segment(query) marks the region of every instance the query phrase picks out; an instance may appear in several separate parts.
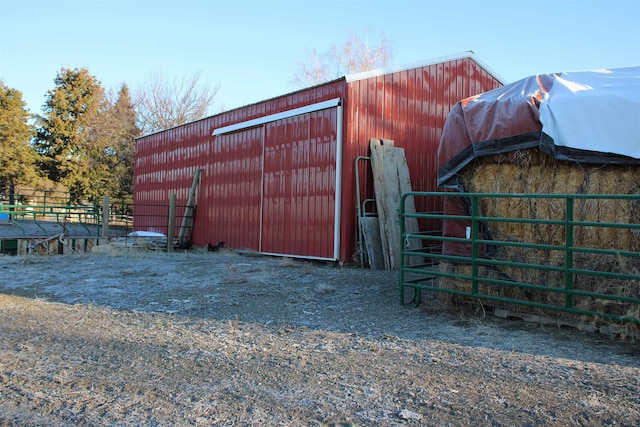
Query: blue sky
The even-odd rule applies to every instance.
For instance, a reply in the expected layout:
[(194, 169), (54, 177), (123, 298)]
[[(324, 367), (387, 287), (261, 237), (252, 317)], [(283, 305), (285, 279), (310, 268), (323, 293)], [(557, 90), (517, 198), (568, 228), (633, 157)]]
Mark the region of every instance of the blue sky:
[(496, 74), (510, 82), (533, 74), (640, 65), (640, 1), (636, 0), (394, 0), (253, 0), (200, 1), (128, 0), (0, 0), (0, 78), (9, 86), (21, 91), (30, 111), (39, 114), (47, 92), (54, 87), (53, 80), (61, 68), (86, 67), (108, 89), (118, 90), (123, 81), (134, 91), (157, 71), (169, 79), (179, 78), (199, 70), (201, 83), (221, 84), (214, 111), (233, 108), (290, 92), (297, 61), (305, 58), (307, 48), (325, 52), (333, 44), (344, 44), (353, 33), (375, 39), (382, 30), (394, 50), (391, 66), (402, 66), (471, 50)]

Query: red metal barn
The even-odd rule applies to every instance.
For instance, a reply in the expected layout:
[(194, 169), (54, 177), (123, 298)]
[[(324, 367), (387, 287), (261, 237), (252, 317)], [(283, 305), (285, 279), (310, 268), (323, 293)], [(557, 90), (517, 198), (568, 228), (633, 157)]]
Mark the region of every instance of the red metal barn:
[[(167, 204), (171, 193), (176, 193), (178, 204), (186, 204), (196, 168), (203, 170), (197, 194), (192, 243), (198, 247), (224, 240), (228, 247), (258, 251), (262, 253), (316, 259), (352, 261), (357, 246), (356, 185), (354, 165), (357, 156), (368, 156), (370, 138), (390, 139), (405, 150), (414, 191), (436, 191), (436, 154), (443, 126), (450, 109), (458, 100), (499, 87), (503, 82), (471, 54), (467, 53), (403, 69), (367, 72), (345, 77), (320, 85), (236, 109), (137, 139), (136, 146), (134, 200), (139, 211), (147, 204)], [(368, 168), (361, 168), (359, 178), (365, 194), (372, 194)], [(441, 206), (417, 206), (437, 211)]]

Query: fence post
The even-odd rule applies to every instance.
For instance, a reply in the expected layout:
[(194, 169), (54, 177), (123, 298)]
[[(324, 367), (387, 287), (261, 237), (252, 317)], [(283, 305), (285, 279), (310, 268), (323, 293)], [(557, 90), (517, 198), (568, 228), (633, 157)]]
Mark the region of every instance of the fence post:
[(471, 243), (472, 247), (471, 254), (471, 263), (472, 285), (472, 292), (474, 295), (478, 294), (478, 284), (479, 270), (478, 259), (480, 254), (477, 241), (479, 238), (479, 222), (476, 217), (479, 216), (479, 207), (478, 196), (475, 194), (471, 196), (472, 203), (471, 204)]
[(570, 271), (573, 267), (573, 250), (574, 238), (573, 234), (574, 228), (574, 199), (568, 195), (565, 199), (566, 200), (565, 219), (565, 267), (564, 271), (565, 287), (565, 308), (572, 308), (573, 304), (573, 273)]
[(176, 196), (173, 192), (170, 196), (169, 215), (168, 221), (167, 236), (167, 252), (172, 252), (173, 250), (174, 231), (175, 223)]
[(190, 236), (191, 228), (193, 224), (194, 202), (196, 192), (200, 178), (201, 173), (201, 169), (197, 168), (195, 172), (193, 181), (191, 189), (189, 195), (183, 218), (178, 237), (180, 245), (184, 245), (188, 241), (186, 239)]
[[(405, 223), (404, 219), (405, 215), (405, 202), (407, 195), (403, 194), (401, 197), (399, 208), (399, 212), (400, 238), (401, 243), (400, 254), (400, 283), (404, 283), (405, 256), (403, 253), (406, 248), (404, 243), (409, 238), (404, 236), (406, 231), (405, 228)], [(400, 294), (400, 303), (404, 305), (404, 298), (405, 290), (404, 286), (399, 286)], [(358, 207), (358, 220), (360, 220), (360, 212)], [(358, 195), (358, 204), (359, 202), (359, 193)], [(417, 288), (414, 288), (415, 292), (417, 291)]]
[(102, 237), (107, 238), (109, 237), (109, 198), (108, 194), (103, 196), (102, 217)]

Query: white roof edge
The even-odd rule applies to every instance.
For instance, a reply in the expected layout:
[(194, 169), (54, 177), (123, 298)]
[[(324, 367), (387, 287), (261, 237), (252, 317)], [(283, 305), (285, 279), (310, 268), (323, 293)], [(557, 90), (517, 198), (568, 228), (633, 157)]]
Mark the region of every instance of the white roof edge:
[(212, 134), (213, 136), (248, 128), (258, 126), (262, 124), (300, 115), (337, 106), (341, 103), (341, 98), (335, 98), (325, 101), (323, 101), (297, 108), (292, 109), (242, 122), (214, 129)]
[(347, 83), (364, 79), (386, 75), (396, 72), (410, 70), (410, 69), (424, 67), (454, 60), (467, 58), (471, 58), (500, 82), (503, 84), (507, 84), (508, 82), (496, 73), (475, 55), (473, 51), (468, 51), (460, 53), (439, 57), (394, 67), (381, 68), (352, 74), (345, 76)]

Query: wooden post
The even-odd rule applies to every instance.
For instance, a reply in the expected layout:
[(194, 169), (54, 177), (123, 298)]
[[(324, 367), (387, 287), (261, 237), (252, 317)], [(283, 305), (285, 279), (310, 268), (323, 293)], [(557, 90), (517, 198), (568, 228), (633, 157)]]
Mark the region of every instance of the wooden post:
[(195, 172), (193, 181), (184, 214), (179, 232), (178, 238), (180, 244), (184, 244), (184, 241), (188, 232), (188, 227), (191, 225), (193, 213), (193, 206), (195, 195), (199, 181), (201, 172), (201, 168), (197, 168)]
[(109, 237), (109, 198), (108, 194), (103, 196), (102, 217), (102, 237), (107, 238)]
[(173, 192), (170, 196), (169, 214), (167, 234), (167, 252), (172, 252), (173, 250), (174, 231), (175, 223), (176, 196)]

